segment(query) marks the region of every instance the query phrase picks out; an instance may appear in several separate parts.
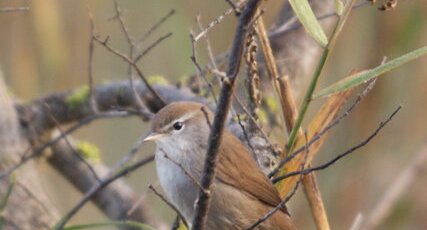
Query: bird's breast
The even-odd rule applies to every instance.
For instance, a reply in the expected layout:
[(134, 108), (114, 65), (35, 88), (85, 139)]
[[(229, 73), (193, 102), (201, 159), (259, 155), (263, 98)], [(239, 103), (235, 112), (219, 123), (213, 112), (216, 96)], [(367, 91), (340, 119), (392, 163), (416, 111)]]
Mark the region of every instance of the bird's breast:
[[(189, 168), (188, 162), (184, 161), (179, 157), (177, 157), (172, 154), (167, 154), (166, 152), (166, 157), (164, 151), (157, 150), (155, 158), (157, 172), (160, 184), (170, 202), (176, 206), (182, 213), (187, 220), (191, 220), (193, 218), (194, 208), (194, 202), (197, 196), (198, 189), (194, 183), (194, 182), (189, 176), (189, 174), (192, 174), (193, 169)], [(196, 177), (196, 175), (192, 175), (192, 177)]]

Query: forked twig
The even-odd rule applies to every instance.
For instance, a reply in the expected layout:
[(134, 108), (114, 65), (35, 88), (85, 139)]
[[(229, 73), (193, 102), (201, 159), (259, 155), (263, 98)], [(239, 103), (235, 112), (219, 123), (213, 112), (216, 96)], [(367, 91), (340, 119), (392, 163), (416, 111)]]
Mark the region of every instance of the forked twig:
[(298, 175), (302, 173), (304, 174), (308, 174), (314, 171), (322, 170), (327, 168), (331, 165), (333, 164), (340, 159), (348, 155), (358, 149), (364, 146), (368, 143), (385, 127), (400, 110), (403, 107), (399, 105), (388, 118), (380, 123), (376, 130), (364, 140), (358, 144), (338, 155), (329, 161), (325, 163), (318, 166), (305, 169), (301, 171), (297, 171), (291, 172), (286, 174), (272, 179), (272, 182), (275, 183), (279, 182), (281, 180), (285, 179), (289, 177)]
[(143, 81), (147, 88), (151, 93), (157, 100), (158, 103), (160, 103), (160, 107), (162, 107), (166, 105), (164, 101), (161, 97), (152, 87), (141, 70), (138, 66), (131, 58), (108, 45), (108, 36), (106, 40), (102, 40), (98, 37), (94, 37), (95, 41), (97, 41), (100, 45), (104, 47), (110, 52), (121, 58), (123, 60), (132, 66), (135, 70), (142, 81)]

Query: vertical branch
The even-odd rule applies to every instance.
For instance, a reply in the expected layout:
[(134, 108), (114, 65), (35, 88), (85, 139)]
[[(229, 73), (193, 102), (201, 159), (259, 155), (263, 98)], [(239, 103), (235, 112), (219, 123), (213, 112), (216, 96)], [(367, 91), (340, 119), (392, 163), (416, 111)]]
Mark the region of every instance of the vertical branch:
[[(292, 91), (289, 80), (289, 77), (285, 75), (286, 76), (283, 76), (278, 79), (278, 83), (280, 90), (280, 99), (282, 106), (282, 111), (288, 133), (290, 133), (295, 123), (297, 115), (297, 110), (294, 97)], [(300, 134), (302, 134), (301, 131)]]
[[(318, 187), (316, 176), (314, 172), (304, 175), (302, 182), (306, 198), (309, 203), (311, 212), (317, 229), (320, 230), (329, 230), (330, 228), (326, 212), (319, 188)], [(308, 167), (311, 168), (311, 164), (309, 164)]]
[[(251, 27), (251, 30), (247, 37), (246, 44), (245, 60), (247, 68), (247, 73), (248, 77), (247, 82), (247, 87), (249, 98), (249, 105), (248, 107), (252, 117), (258, 120), (257, 110), (261, 102), (261, 93), (259, 87), (259, 81), (260, 81), (258, 73), (258, 67), (256, 59), (257, 46), (255, 38), (255, 32)], [(249, 122), (251, 130), (254, 130), (255, 125), (253, 122)], [(254, 23), (257, 24), (257, 22)]]
[[(320, 191), (318, 188), (315, 174), (313, 172), (302, 177), (302, 183), (308, 203), (309, 202), (312, 215), (317, 228), (317, 229), (322, 230), (326, 230), (330, 229), (330, 228), (326, 212)], [(291, 132), (295, 124), (296, 119), (297, 115), (297, 111), (292, 93), (291, 92), (290, 85), (287, 75), (279, 79), (279, 85), (282, 93), (281, 96), (282, 105), (284, 105), (283, 110), (284, 117), (288, 132)], [(299, 136), (303, 135), (301, 128), (299, 130)], [(308, 167), (311, 167), (311, 164), (308, 164)]]
[[(271, 83), (277, 98), (281, 98), (280, 95), (283, 95), (282, 94), (278, 85), (277, 80), (279, 77), (279, 73), (276, 64), (272, 49), (271, 48), (270, 43), (262, 17), (259, 17), (255, 26), (258, 37), (260, 43), (260, 47), (265, 60), (266, 69), (269, 77), (270, 77), (270, 83)], [(284, 111), (284, 106), (282, 100), (280, 100), (281, 108), (282, 106), (282, 111)]]
[[(288, 77), (284, 76), (279, 78), (276, 63), (273, 54), (262, 19), (259, 19), (257, 28), (258, 36), (260, 37), (261, 45), (270, 79), (278, 95), (281, 104), (283, 117), (285, 122), (288, 133), (291, 133), (295, 125), (298, 115), (294, 97), (292, 93)], [(310, 205), (312, 214), (316, 224), (317, 229), (324, 230), (330, 229), (326, 213), (324, 206), (314, 173), (308, 174), (302, 177), (302, 182), (307, 199)], [(302, 128), (298, 128), (298, 136), (303, 136)], [(309, 163), (307, 167), (311, 167)]]
[(94, 25), (92, 12), (88, 9), (88, 15), (90, 23), (91, 36), (89, 44), (89, 55), (88, 72), (89, 84), (90, 106), (94, 113), (98, 113), (99, 112), (93, 91), (93, 61), (94, 47), (94, 43), (95, 29)]
[(201, 183), (202, 187), (199, 191), (195, 209), (195, 216), (192, 222), (192, 229), (202, 230), (205, 228), (210, 201), (210, 189), (213, 182), (219, 147), (221, 140), (226, 118), (231, 102), (231, 97), (233, 94), (234, 86), (239, 70), (242, 57), (244, 40), (245, 40), (247, 33), (247, 27), (254, 17), (261, 2), (260, 0), (249, 0), (242, 12), (234, 35), (229, 61), (227, 72), (227, 78), (225, 78), (222, 86), (219, 100), (209, 138), (209, 142), (205, 160)]
[[(117, 1), (114, 1), (114, 6), (116, 15), (115, 16), (119, 22), (120, 28), (124, 35), (129, 46), (129, 50), (128, 57), (136, 63), (139, 61), (134, 57), (135, 50), (137, 45), (136, 44), (134, 38), (130, 35), (128, 27), (126, 26), (122, 12), (118, 5)], [(129, 64), (128, 67), (128, 72), (129, 82), (136, 101), (136, 106), (138, 110), (146, 112), (151, 112), (149, 110), (143, 102), (140, 95), (137, 93), (135, 88), (134, 81), (134, 72), (131, 64)]]

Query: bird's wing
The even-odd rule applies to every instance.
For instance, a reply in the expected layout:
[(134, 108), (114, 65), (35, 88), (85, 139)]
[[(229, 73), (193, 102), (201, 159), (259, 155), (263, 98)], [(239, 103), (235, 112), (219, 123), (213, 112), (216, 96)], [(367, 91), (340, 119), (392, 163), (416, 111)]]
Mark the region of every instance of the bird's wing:
[[(217, 167), (217, 174), (216, 172), (217, 179), (246, 193), (249, 194), (267, 205), (273, 207), (277, 206), (281, 201), (277, 190), (268, 178), (263, 173), (246, 148), (234, 135), (227, 131), (225, 131), (220, 149), (219, 157)], [(231, 149), (225, 149), (224, 146), (230, 146), (232, 141), (234, 147)], [(285, 206), (281, 209), (286, 213), (289, 214)]]

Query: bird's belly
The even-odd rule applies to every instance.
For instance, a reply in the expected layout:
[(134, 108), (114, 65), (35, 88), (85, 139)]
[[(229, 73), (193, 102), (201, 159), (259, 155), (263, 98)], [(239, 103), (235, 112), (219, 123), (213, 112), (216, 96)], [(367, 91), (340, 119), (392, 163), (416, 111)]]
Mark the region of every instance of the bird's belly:
[(193, 181), (184, 173), (184, 169), (180, 167), (169, 159), (165, 158), (164, 155), (156, 154), (156, 166), (157, 172), (159, 179), (160, 184), (165, 192), (166, 196), (173, 205), (179, 210), (186, 220), (192, 220), (194, 212), (194, 202), (196, 198), (197, 194), (198, 188), (196, 188)]

